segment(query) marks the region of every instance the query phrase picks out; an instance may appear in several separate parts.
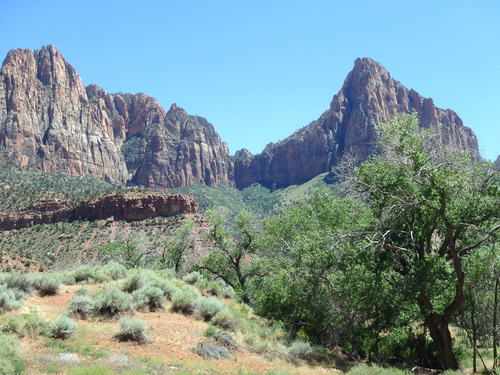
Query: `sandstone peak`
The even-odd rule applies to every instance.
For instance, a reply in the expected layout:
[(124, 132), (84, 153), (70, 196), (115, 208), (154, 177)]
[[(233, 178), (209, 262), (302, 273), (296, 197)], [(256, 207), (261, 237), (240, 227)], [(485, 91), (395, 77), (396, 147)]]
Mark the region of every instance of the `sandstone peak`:
[(443, 110), (436, 107), (431, 99), (424, 98), (413, 90), (409, 90), (393, 78), (381, 64), (369, 58), (360, 58), (355, 61), (353, 69), (348, 75), (340, 91), (333, 97), (329, 109), (322, 114), (320, 118), (283, 141), (267, 145), (262, 153), (246, 160), (235, 159), (236, 183), (237, 187), (242, 188), (256, 182), (268, 187), (283, 187), (304, 182), (322, 173), (330, 171), (341, 159), (346, 151), (354, 155), (360, 160), (364, 160), (373, 153), (377, 137), (375, 125), (391, 120), (397, 113), (408, 113), (415, 111), (419, 114), (421, 126), (435, 129), (439, 137), (435, 140), (439, 144), (445, 144), (459, 149), (471, 151), (478, 154), (477, 140), (472, 130), (464, 126), (460, 118), (452, 110)]

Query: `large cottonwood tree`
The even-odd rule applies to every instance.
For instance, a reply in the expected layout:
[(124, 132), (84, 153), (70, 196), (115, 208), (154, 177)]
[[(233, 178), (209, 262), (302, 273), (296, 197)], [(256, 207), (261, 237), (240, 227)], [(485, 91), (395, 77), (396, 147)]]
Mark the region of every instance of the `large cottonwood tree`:
[(365, 237), (381, 255), (391, 259), (391, 266), (387, 269), (388, 279), (397, 280), (397, 287), (417, 303), (426, 325), (440, 355), (443, 367), (447, 369), (458, 369), (458, 364), (453, 348), (449, 326), (453, 315), (462, 303), (464, 283), (466, 276), (462, 265), (463, 258), (482, 245), (495, 240), (495, 235), (500, 228), (500, 192), (497, 173), (491, 163), (479, 161), (467, 153), (439, 147), (433, 140), (432, 131), (419, 128), (417, 114), (396, 116), (393, 121), (380, 125), (382, 155), (371, 158), (354, 169), (352, 180), (356, 189), (367, 197), (372, 210), (379, 220), (374, 233)]

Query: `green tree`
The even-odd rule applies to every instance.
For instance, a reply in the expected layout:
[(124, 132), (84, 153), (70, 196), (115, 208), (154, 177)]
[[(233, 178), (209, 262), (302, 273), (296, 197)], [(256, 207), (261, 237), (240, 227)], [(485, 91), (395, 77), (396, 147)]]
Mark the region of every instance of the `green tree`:
[(371, 227), (371, 217), (365, 204), (359, 201), (348, 199), (340, 199), (325, 191), (317, 190), (312, 195), (311, 199), (302, 201), (298, 205), (285, 210), (281, 215), (267, 219), (264, 223), (260, 254), (270, 271), (266, 276), (260, 280), (253, 297), (255, 311), (271, 319), (278, 319), (285, 322), (292, 335), (306, 336), (310, 339), (329, 346), (338, 345), (346, 347), (355, 352), (361, 349), (363, 337), (369, 330), (365, 324), (371, 316), (380, 315), (382, 287), (377, 287), (381, 282), (380, 277), (370, 269), (374, 264), (366, 263), (367, 254), (360, 235)]
[(128, 268), (135, 268), (141, 265), (145, 257), (146, 257), (153, 252), (145, 246), (146, 240), (140, 236), (130, 233), (123, 232), (119, 234), (119, 240), (111, 242), (101, 245), (99, 249), (100, 257), (105, 261), (115, 261), (123, 265)]
[(390, 123), (380, 125), (382, 156), (372, 158), (356, 168), (352, 178), (359, 191), (368, 197), (371, 208), (378, 221), (374, 235), (365, 237), (380, 256), (390, 260), (385, 277), (403, 284), (407, 295), (417, 304), (434, 343), (440, 354), (443, 367), (447, 369), (459, 369), (453, 348), (449, 327), (453, 314), (457, 312), (463, 300), (466, 275), (463, 268), (463, 258), (491, 240), (499, 228), (500, 206), (498, 176), (491, 163), (476, 161), (469, 153), (440, 149), (436, 145), (429, 130), (419, 130), (417, 114), (396, 116)]
[(223, 280), (235, 290), (245, 303), (250, 303), (249, 295), (247, 288), (249, 280), (260, 273), (257, 260), (255, 260), (257, 228), (256, 230), (257, 222), (255, 216), (250, 212), (245, 210), (241, 211), (236, 217), (233, 224), (229, 224), (227, 217), (222, 212), (215, 209), (211, 209), (206, 212), (205, 216), (212, 225), (208, 233), (208, 237), (215, 249), (206, 257), (202, 261), (198, 269), (207, 271)]
[(174, 268), (175, 272), (178, 273), (182, 266), (184, 259), (186, 249), (193, 245), (193, 240), (192, 234), (195, 227), (195, 224), (194, 220), (190, 220), (178, 227), (173, 235), (166, 238), (162, 251), (158, 260), (161, 268)]

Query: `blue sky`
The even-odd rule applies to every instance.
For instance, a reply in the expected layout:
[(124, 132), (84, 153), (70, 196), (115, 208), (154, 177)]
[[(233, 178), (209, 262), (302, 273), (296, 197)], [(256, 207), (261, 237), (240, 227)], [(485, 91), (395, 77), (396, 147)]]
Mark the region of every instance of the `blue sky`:
[(21, 48), (39, 49), (43, 45), (53, 44), (77, 71), (85, 85), (95, 83), (108, 92), (144, 92), (156, 98), (166, 110), (175, 102), (191, 114), (206, 117), (230, 148), (231, 154), (244, 147), (255, 153), (260, 153), (267, 143), (284, 139), (296, 130), (315, 120), (328, 108), (333, 95), (338, 92), (357, 57), (370, 57), (381, 63), (403, 85), (433, 99), (438, 108), (452, 108), (477, 135), (482, 156), (494, 160), (500, 153), (500, 20), (500, 2), (496, 0), (347, 1), (198, 0), (124, 1), (43, 1), (1, 0), (0, 5), (0, 56), (2, 60), (10, 49)]

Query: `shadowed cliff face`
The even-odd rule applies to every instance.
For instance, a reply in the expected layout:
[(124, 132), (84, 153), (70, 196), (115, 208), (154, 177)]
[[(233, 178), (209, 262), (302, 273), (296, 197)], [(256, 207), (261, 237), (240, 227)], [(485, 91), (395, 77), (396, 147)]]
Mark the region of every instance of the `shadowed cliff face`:
[(113, 181), (143, 184), (147, 186), (178, 187), (200, 182), (210, 185), (221, 183), (233, 186), (233, 165), (230, 159), (227, 144), (223, 143), (211, 124), (203, 118), (189, 115), (183, 110), (174, 105), (167, 114), (155, 99), (145, 94), (109, 94), (95, 85), (84, 87), (78, 75), (52, 45), (36, 51), (28, 50), (11, 50), (3, 62), (0, 77), (0, 166), (12, 162), (21, 166), (29, 164), (51, 172), (61, 169), (72, 175), (83, 175), (91, 174)]
[(297, 131), (290, 137), (275, 144), (269, 144), (260, 155), (251, 156), (246, 150), (238, 151), (235, 156), (235, 166), (236, 186), (241, 189), (256, 181), (267, 187), (284, 187), (305, 182), (321, 173), (327, 172), (340, 161), (345, 152), (355, 155), (359, 160), (363, 160), (373, 153), (376, 142), (375, 124), (389, 121), (398, 113), (409, 113), (415, 110), (418, 114), (421, 121), (421, 126), (435, 129), (438, 135), (435, 141), (438, 146), (447, 145), (479, 155), (476, 137), (470, 128), (465, 127), (455, 112), (436, 108), (431, 99), (425, 99), (413, 90), (409, 90), (392, 78), (389, 73), (378, 63), (368, 58), (356, 59), (354, 68), (348, 75), (340, 92), (334, 96), (329, 109), (316, 121)]
[(322, 173), (330, 171), (348, 150), (362, 160), (373, 152), (376, 137), (374, 126), (379, 123), (389, 121), (396, 113), (417, 110), (423, 126), (436, 129), (438, 136), (435, 142), (478, 153), (477, 138), (453, 111), (437, 109), (431, 99), (425, 99), (413, 90), (408, 90), (397, 81), (378, 63), (368, 58), (357, 59), (340, 92), (334, 96), (329, 109), (316, 121), (297, 131), (284, 141), (269, 144), (260, 155), (252, 156), (247, 150), (241, 150), (231, 159), (227, 144), (223, 143), (212, 125), (204, 118), (190, 115), (174, 104), (167, 113), (155, 99), (145, 94), (109, 94), (94, 84), (84, 87), (77, 73), (52, 45), (38, 50), (13, 50), (8, 53), (0, 71), (0, 166), (11, 163), (22, 166), (31, 165), (50, 172), (61, 169), (70, 174), (84, 176), (90, 174), (117, 182), (170, 188), (190, 185), (199, 182), (211, 186), (221, 183), (242, 188), (256, 182), (268, 187), (283, 187), (304, 182)]

